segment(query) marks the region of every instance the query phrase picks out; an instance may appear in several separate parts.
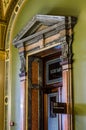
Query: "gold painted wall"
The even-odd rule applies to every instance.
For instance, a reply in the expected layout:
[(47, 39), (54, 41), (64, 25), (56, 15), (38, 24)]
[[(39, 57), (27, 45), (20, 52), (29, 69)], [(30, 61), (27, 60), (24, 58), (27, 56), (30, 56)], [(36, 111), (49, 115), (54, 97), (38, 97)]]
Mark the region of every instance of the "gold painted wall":
[(3, 130), (4, 120), (4, 73), (5, 69), (4, 71), (5, 67), (5, 61), (1, 59), (0, 60), (0, 130)]

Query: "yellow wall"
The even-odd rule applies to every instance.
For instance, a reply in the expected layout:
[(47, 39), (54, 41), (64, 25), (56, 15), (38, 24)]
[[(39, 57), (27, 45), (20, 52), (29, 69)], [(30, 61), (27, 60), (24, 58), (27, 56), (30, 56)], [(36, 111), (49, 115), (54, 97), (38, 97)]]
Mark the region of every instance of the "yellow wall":
[(82, 130), (80, 129), (85, 130), (86, 128), (86, 93), (85, 95), (86, 87), (86, 11), (83, 7), (83, 9), (80, 13), (77, 25), (75, 28), (75, 34), (73, 46), (74, 57), (73, 72), (74, 86), (73, 84), (74, 90), (74, 100), (75, 104), (74, 102), (75, 114), (75, 124), (76, 130)]
[[(22, 7), (22, 8), (17, 16), (17, 18), (15, 22), (15, 25), (13, 31), (13, 38), (24, 26), (33, 15), (40, 13), (46, 14), (61, 15), (71, 15), (76, 16), (78, 17), (78, 21), (76, 26), (74, 30), (74, 34), (73, 49), (73, 55), (74, 53), (73, 60), (74, 58), (73, 67), (73, 81), (74, 99), (74, 103), (75, 121), (75, 130), (86, 130), (86, 6), (86, 0), (65, 0), (47, 0), (47, 3), (46, 0), (41, 1), (39, 0), (30, 0), (32, 1), (26, 0), (25, 4)], [(14, 68), (15, 70), (15, 67)]]
[(4, 120), (4, 73), (5, 65), (5, 61), (0, 59), (0, 130), (3, 130)]

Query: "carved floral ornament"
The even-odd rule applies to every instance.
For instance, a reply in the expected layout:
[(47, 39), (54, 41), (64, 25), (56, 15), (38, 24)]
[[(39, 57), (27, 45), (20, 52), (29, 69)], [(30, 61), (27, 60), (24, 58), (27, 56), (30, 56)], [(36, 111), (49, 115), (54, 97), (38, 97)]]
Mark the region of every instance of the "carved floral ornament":
[[(21, 31), (13, 41), (13, 43), (19, 50), (20, 59), (24, 59), (23, 60), (24, 62), (21, 61), (21, 74), (24, 70), (25, 72), (25, 66), (26, 54), (32, 54), (34, 52), (39, 51), (43, 51), (41, 50), (51, 48), (53, 47), (61, 45), (62, 54), (61, 58), (62, 60), (62, 64), (67, 63), (71, 63), (72, 55), (72, 50), (73, 32), (73, 28), (76, 23), (76, 18), (74, 17), (69, 16), (67, 17), (63, 16), (59, 16), (43, 15), (36, 15), (32, 20), (28, 22), (28, 23)], [(41, 27), (42, 29), (42, 30), (40, 29)], [(42, 28), (43, 27), (45, 28)]]
[(2, 0), (2, 5), (3, 17), (8, 20), (9, 18), (7, 17), (9, 17), (13, 14), (11, 13), (15, 13), (13, 11), (17, 2), (19, 1), (17, 0)]
[(4, 0), (3, 2), (5, 6), (5, 7), (9, 4), (9, 0)]

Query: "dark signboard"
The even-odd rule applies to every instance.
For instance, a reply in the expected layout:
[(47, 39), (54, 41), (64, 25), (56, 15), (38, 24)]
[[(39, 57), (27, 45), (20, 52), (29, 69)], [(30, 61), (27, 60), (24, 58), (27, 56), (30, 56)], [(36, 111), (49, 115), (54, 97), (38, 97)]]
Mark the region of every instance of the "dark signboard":
[(61, 82), (62, 78), (62, 66), (60, 64), (60, 58), (56, 58), (56, 59), (48, 61), (46, 64), (46, 83), (49, 84), (56, 83), (57, 82)]
[(53, 105), (53, 113), (57, 113), (66, 114), (67, 112), (67, 107), (66, 103), (64, 103), (54, 102)]

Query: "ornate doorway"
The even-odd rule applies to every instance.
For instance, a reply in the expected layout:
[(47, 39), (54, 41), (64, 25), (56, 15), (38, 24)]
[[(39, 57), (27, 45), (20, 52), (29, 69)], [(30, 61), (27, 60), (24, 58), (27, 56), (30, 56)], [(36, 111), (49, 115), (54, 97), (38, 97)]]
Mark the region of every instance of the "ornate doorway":
[[(57, 16), (43, 15), (36, 15), (19, 34), (14, 40), (14, 44), (19, 50), (20, 57), (21, 63), (21, 71), (20, 75), (21, 81), (21, 87), (22, 91), (21, 96), (21, 102), (22, 106), (21, 111), (21, 130), (50, 130), (49, 126), (52, 127), (50, 121), (51, 117), (58, 120), (57, 130), (72, 130), (73, 128), (73, 105), (72, 84), (72, 73), (71, 69), (72, 65), (72, 48), (73, 32), (73, 28), (76, 22), (76, 18), (74, 17)], [(48, 108), (49, 106), (50, 110)], [(47, 117), (50, 116), (50, 118)], [(52, 95), (53, 92), (53, 97)], [(53, 104), (51, 105), (48, 104)]]
[(61, 112), (60, 114), (56, 113), (53, 112), (53, 103), (60, 102), (61, 102), (62, 96), (61, 97), (62, 83), (62, 68), (60, 56), (61, 56), (61, 48), (59, 47), (54, 47), (45, 51), (39, 52), (41, 53), (37, 53), (34, 55), (32, 55), (28, 57), (28, 86), (29, 84), (28, 91), (29, 99), (28, 97), (29, 105), (28, 103), (29, 110), (29, 114), (28, 112), (29, 117), (29, 121), (31, 125), (29, 125), (29, 129), (33, 130), (35, 129), (40, 130), (61, 130), (62, 125), (61, 116)]

